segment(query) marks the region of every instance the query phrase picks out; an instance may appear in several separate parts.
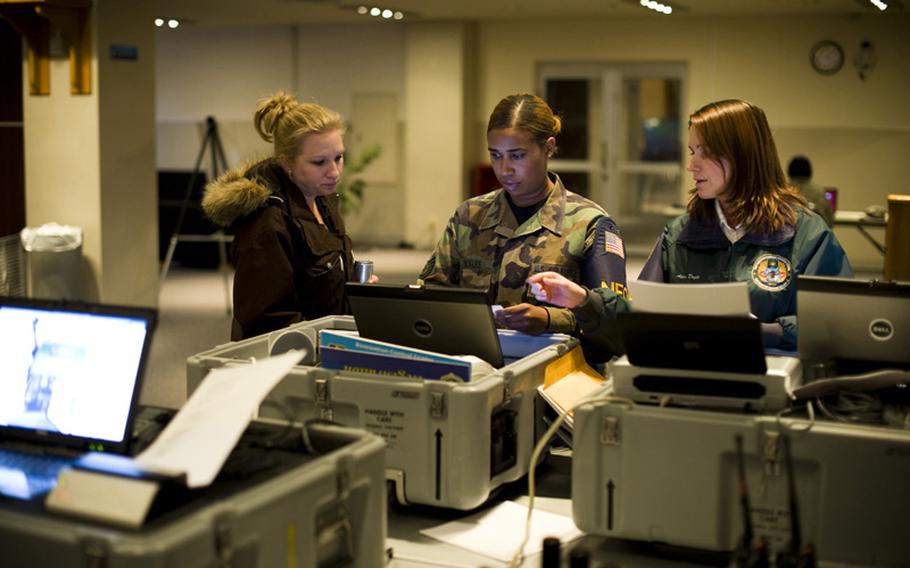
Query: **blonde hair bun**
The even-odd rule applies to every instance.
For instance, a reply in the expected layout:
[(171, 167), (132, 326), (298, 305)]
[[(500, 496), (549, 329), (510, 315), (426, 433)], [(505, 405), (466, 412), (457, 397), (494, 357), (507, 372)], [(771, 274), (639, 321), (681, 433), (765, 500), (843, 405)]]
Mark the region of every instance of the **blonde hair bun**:
[(344, 131), (344, 123), (338, 113), (314, 103), (301, 103), (293, 96), (283, 91), (279, 91), (273, 95), (262, 99), (258, 102), (254, 117), (255, 129), (262, 139), (274, 145), (275, 156), (286, 159), (293, 159), (300, 150), (303, 138), (311, 134), (335, 130)]
[(284, 91), (280, 91), (273, 95), (262, 99), (258, 102), (254, 117), (254, 121), (257, 133), (267, 142), (272, 143), (275, 138), (275, 133), (282, 117), (299, 105), (297, 99)]

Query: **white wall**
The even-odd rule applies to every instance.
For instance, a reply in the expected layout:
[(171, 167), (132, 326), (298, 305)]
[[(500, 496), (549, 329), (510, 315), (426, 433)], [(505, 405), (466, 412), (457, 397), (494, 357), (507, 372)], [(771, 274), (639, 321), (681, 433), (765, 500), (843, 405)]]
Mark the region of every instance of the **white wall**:
[[(101, 276), (102, 297), (109, 303), (157, 305), (158, 289), (157, 191), (155, 165), (155, 116), (154, 109), (155, 75), (154, 28), (148, 24), (154, 13), (147, 1), (128, 4), (108, 1), (102, 4), (98, 16), (98, 53), (100, 158), (102, 242), (101, 247), (104, 266)], [(135, 45), (139, 51), (138, 60), (114, 60), (109, 57), (110, 45)]]
[[(279, 90), (296, 91), (295, 34), (293, 26), (275, 26), (252, 28), (205, 28), (188, 25), (174, 30), (162, 29), (156, 32), (157, 66), (156, 70), (157, 164), (159, 169), (177, 169), (192, 170), (202, 147), (206, 116), (214, 116), (218, 125), (219, 134), (229, 167), (238, 165), (257, 153), (270, 153), (271, 146), (260, 139), (254, 130), (253, 115), (258, 100)], [(202, 167), (208, 174), (210, 158), (207, 148)]]
[[(397, 93), (403, 95), (405, 88), (405, 26), (389, 22), (372, 24), (321, 26), (302, 26), (298, 28), (299, 38), (298, 61), (300, 94), (308, 99), (338, 111), (345, 117), (351, 116), (352, 107), (352, 93), (363, 92)], [(398, 119), (404, 119), (405, 102), (402, 96), (398, 110)]]
[[(87, 300), (140, 305), (157, 305), (157, 263), (153, 132), (154, 111), (150, 95), (153, 89), (154, 53), (150, 28), (150, 5), (145, 2), (125, 4), (107, 0), (95, 1), (90, 16), (92, 35), (91, 94), (70, 94), (69, 63), (64, 53), (51, 57), (50, 95), (42, 96), (29, 95), (27, 83), (24, 91), (26, 222), (30, 227), (53, 222), (81, 227), (84, 235), (81, 297)], [(139, 55), (136, 61), (112, 61), (109, 56), (111, 43), (137, 46)]]
[[(405, 27), (392, 21), (346, 26), (302, 26), (298, 28), (299, 41), (296, 55), (298, 62), (299, 92), (309, 100), (320, 103), (341, 113), (349, 127), (345, 139), (349, 165), (353, 164), (362, 149), (371, 144), (381, 144), (383, 153), (360, 175), (367, 181), (360, 210), (346, 215), (346, 227), (356, 246), (397, 244), (405, 239), (405, 200), (402, 163), (404, 144), (404, 120), (407, 102), (405, 83)], [(349, 169), (345, 176), (351, 179), (354, 175)], [(382, 116), (367, 116), (378, 112)]]
[(465, 157), (465, 133), (469, 109), (465, 108), (464, 82), (468, 79), (465, 72), (466, 41), (471, 33), (467, 25), (458, 23), (410, 25), (407, 31), (406, 82), (408, 97), (405, 145), (405, 237), (408, 242), (428, 248), (435, 244), (446, 222), (463, 198), (466, 186)]

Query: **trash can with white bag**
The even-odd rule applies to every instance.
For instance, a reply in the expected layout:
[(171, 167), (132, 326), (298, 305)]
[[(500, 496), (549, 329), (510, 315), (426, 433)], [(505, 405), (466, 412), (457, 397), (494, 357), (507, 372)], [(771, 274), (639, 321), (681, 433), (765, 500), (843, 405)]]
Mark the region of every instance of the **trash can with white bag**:
[(48, 223), (39, 227), (23, 229), (20, 234), (21, 242), (27, 256), (28, 290), (28, 297), (51, 299), (81, 299), (82, 233), (82, 228), (54, 223)]

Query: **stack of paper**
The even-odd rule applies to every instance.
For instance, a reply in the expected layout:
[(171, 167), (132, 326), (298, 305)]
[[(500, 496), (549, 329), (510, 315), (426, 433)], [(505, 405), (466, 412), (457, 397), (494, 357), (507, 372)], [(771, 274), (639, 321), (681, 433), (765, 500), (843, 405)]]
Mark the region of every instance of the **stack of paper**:
[(747, 316), (751, 313), (747, 282), (737, 282), (673, 284), (640, 280), (633, 280), (628, 282), (633, 308), (638, 311), (642, 311), (683, 314)]
[(218, 368), (211, 371), (163, 431), (147, 449), (135, 458), (135, 462), (146, 469), (170, 474), (185, 473), (188, 487), (200, 487), (211, 484), (248, 425), (255, 410), (270, 392), (304, 356), (304, 352), (293, 350), (287, 353), (261, 360), (252, 364)]

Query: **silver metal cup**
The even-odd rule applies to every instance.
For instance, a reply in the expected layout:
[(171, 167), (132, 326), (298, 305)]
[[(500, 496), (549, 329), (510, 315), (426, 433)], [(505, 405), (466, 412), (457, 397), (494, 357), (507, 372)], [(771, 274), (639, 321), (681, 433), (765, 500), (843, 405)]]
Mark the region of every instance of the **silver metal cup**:
[(354, 262), (353, 268), (356, 281), (362, 283), (367, 283), (373, 274), (373, 262), (370, 260), (358, 260)]

